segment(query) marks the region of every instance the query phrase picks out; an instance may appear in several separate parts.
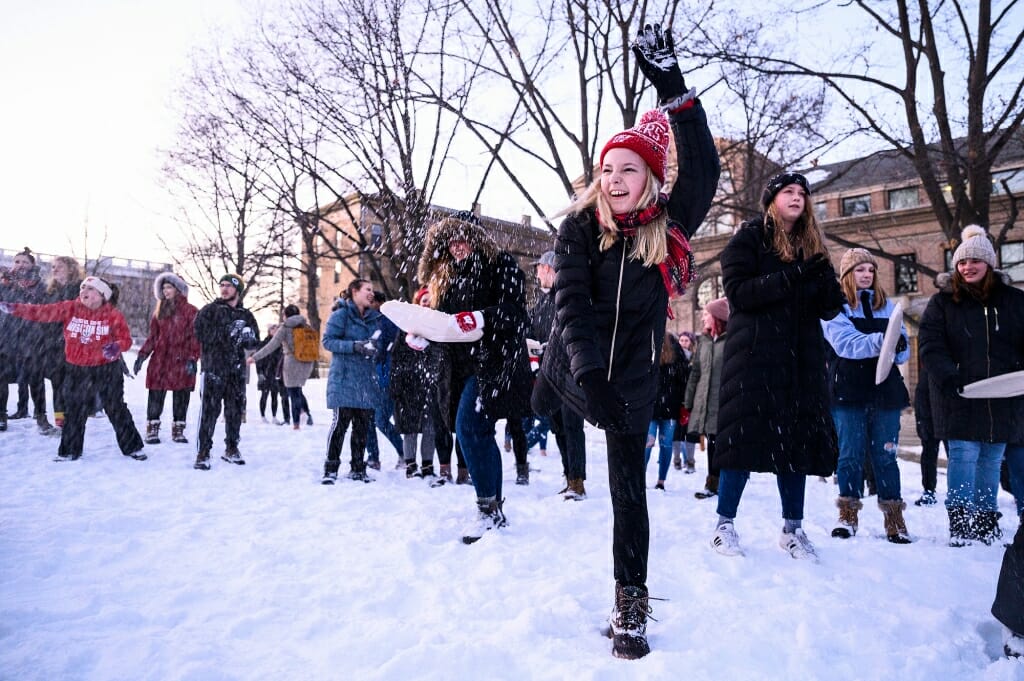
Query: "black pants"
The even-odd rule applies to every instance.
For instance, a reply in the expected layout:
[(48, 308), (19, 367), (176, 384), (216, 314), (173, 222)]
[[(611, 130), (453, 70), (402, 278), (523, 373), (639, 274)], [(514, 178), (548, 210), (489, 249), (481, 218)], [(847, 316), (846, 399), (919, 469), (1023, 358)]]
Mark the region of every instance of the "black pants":
[[(190, 399), (191, 390), (186, 389), (172, 391), (172, 419), (176, 422), (185, 422)], [(157, 421), (161, 419), (167, 392), (166, 390), (150, 390), (148, 394), (147, 411), (147, 419), (151, 421)]]
[(229, 446), (237, 446), (240, 439), (241, 418), (245, 403), (244, 398), (245, 391), (244, 376), (225, 378), (215, 374), (203, 372), (201, 384), (201, 409), (199, 431), (197, 442), (198, 451), (209, 453), (212, 448), (214, 430), (223, 405), (225, 421), (225, 443)]
[(583, 418), (566, 405), (549, 415), (551, 430), (555, 436), (556, 443), (560, 451), (564, 474), (567, 480), (579, 479), (586, 480), (586, 459), (584, 425)]
[(649, 544), (649, 522), (646, 499), (645, 460), (646, 433), (618, 434), (606, 432), (609, 483), (613, 513), (613, 536), (612, 549), (615, 579), (617, 583), (629, 586), (646, 585)]
[(271, 387), (260, 390), (259, 409), (261, 417), (265, 417), (266, 408), (268, 399), (270, 399), (271, 411), (272, 417), (276, 418), (277, 414), (278, 400), (279, 391), (281, 393), (283, 405), (283, 416), (286, 421), (288, 419), (287, 394), (274, 383)]
[(935, 492), (937, 484), (937, 463), (940, 440), (936, 439), (921, 439), (922, 450), (920, 461), (922, 480), (922, 486), (925, 491)]
[(59, 361), (55, 363), (51, 369), (49, 377), (51, 382), (52, 390), (52, 396), (55, 420), (59, 422), (63, 420), (66, 406), (66, 399), (64, 389), (64, 383), (68, 365), (62, 356)]
[(1018, 636), (1024, 635), (1024, 580), (1021, 576), (1024, 572), (1024, 522), (1022, 522), (1015, 535), (1012, 544), (1006, 549), (997, 583), (996, 596), (991, 610), (994, 617)]
[(351, 422), (352, 428), (352, 434), (350, 444), (350, 470), (354, 472), (365, 472), (365, 451), (368, 432), (373, 425), (374, 410), (370, 409), (346, 408), (335, 408), (329, 433), (327, 457), (325, 464), (325, 473), (337, 473), (340, 466), (340, 455), (346, 432)]
[(507, 419), (505, 428), (507, 433), (511, 440), (514, 457), (517, 467), (528, 465), (527, 457), (528, 451), (526, 438), (526, 434), (521, 417), (511, 417)]
[(103, 408), (114, 431), (120, 451), (124, 454), (130, 454), (143, 449), (143, 442), (124, 400), (123, 382), (124, 378), (118, 361), (100, 366), (85, 367), (68, 364), (66, 368), (64, 386), (66, 401), (65, 419), (58, 454), (63, 457), (77, 457), (82, 454), (86, 421), (92, 412), (94, 395), (98, 393)]
[(716, 450), (716, 434), (705, 434), (705, 443), (708, 465), (708, 475), (716, 479), (720, 476), (720, 467), (713, 464)]

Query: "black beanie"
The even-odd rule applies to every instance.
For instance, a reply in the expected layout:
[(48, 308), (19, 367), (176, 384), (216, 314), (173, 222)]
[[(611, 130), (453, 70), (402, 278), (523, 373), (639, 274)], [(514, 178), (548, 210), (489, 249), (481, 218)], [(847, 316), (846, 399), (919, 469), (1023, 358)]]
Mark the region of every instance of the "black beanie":
[(761, 204), (763, 209), (767, 209), (774, 199), (777, 194), (786, 186), (792, 184), (797, 184), (801, 186), (809, 197), (811, 193), (807, 179), (802, 175), (798, 173), (781, 173), (771, 178), (763, 191), (761, 198)]

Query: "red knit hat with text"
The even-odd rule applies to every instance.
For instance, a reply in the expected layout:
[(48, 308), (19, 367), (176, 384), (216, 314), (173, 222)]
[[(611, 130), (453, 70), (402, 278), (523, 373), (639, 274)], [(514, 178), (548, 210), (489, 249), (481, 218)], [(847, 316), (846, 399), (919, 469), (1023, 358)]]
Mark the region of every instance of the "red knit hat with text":
[(614, 148), (627, 148), (641, 156), (660, 182), (664, 182), (670, 139), (668, 118), (661, 110), (651, 110), (642, 115), (639, 122), (633, 127), (616, 134), (607, 142), (600, 154), (600, 163), (603, 167), (604, 158), (607, 152)]

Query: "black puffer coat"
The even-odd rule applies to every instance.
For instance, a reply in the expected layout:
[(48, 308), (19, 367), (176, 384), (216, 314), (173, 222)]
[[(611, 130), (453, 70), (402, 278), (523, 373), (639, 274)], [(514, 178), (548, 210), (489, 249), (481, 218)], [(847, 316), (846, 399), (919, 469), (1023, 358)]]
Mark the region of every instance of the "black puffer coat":
[(826, 476), (833, 473), (838, 455), (836, 431), (830, 414), (826, 370), (826, 345), (819, 320), (835, 317), (844, 301), (833, 269), (813, 282), (791, 284), (784, 271), (793, 265), (782, 261), (771, 247), (772, 228), (759, 219), (744, 224), (721, 254), (723, 283), (730, 306), (729, 330), (724, 350), (720, 389), (715, 464), (721, 468), (773, 473), (790, 472)]
[[(579, 380), (586, 372), (601, 370), (628, 403), (629, 433), (647, 433), (658, 389), (658, 358), (665, 330), (668, 296), (659, 267), (648, 267), (627, 257), (633, 239), (621, 238), (606, 252), (599, 249), (600, 226), (592, 209), (567, 216), (560, 226), (555, 246), (557, 275), (555, 284), (556, 322), (548, 342), (534, 396), (534, 406), (538, 413), (548, 413), (563, 402), (593, 423)], [(700, 104), (670, 117), (680, 170), (668, 198), (667, 213), (688, 239), (698, 229), (708, 211), (717, 186), (720, 169), (717, 153)]]
[(954, 301), (949, 274), (939, 275), (936, 282), (940, 289), (930, 300), (922, 317), (919, 334), (919, 355), (928, 373), (934, 435), (935, 439), (1017, 443), (1024, 442), (1024, 397), (997, 399), (966, 399), (952, 395), (955, 387), (1005, 373), (1024, 370), (1024, 292), (1012, 287), (1000, 272), (988, 300), (984, 304), (965, 292), (959, 302)]
[(259, 345), (260, 339), (258, 325), (251, 312), (240, 305), (232, 306), (221, 298), (204, 306), (196, 316), (194, 324), (195, 334), (201, 346), (201, 370), (205, 373), (211, 373), (224, 379), (246, 381), (246, 350), (255, 350)]
[(441, 408), (441, 417), (448, 423), (448, 413), (450, 368), (448, 364), (448, 354), (443, 344), (431, 342), (424, 351), (415, 351), (405, 343), (406, 333), (400, 332), (394, 344), (391, 354), (389, 392), (394, 404), (394, 421), (399, 432), (403, 434), (422, 433), (429, 421), (429, 404), (435, 401)]

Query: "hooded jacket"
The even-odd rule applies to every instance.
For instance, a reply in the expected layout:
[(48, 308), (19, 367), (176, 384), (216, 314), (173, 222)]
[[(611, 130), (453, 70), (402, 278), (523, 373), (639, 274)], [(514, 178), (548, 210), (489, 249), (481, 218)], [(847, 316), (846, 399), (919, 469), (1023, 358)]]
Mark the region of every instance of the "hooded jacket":
[(967, 399), (954, 395), (955, 389), (969, 383), (1006, 373), (1024, 370), (1024, 292), (1009, 285), (1009, 277), (996, 270), (996, 282), (988, 299), (983, 302), (964, 291), (958, 302), (954, 300), (950, 274), (944, 273), (935, 278), (939, 291), (932, 296), (922, 316), (919, 333), (919, 354), (928, 374), (934, 438), (999, 443), (1024, 443), (1024, 397), (993, 399)]
[(354, 344), (367, 342), (380, 330), (382, 314), (369, 307), (361, 316), (355, 303), (346, 299), (330, 316), (322, 340), (323, 347), (333, 353), (327, 381), (327, 407), (333, 409), (344, 408), (375, 409), (380, 399), (380, 388), (374, 360), (355, 351)]
[[(150, 321), (149, 334), (139, 352), (139, 356), (150, 357), (146, 373), (146, 387), (150, 390), (193, 390), (195, 385), (195, 372), (189, 373), (187, 364), (199, 360), (200, 348), (194, 329), (197, 309), (187, 301), (188, 287), (186, 283), (171, 272), (159, 274), (154, 282), (153, 291), (158, 305), (170, 306), (170, 314), (159, 318), (155, 312)], [(163, 300), (162, 287), (165, 282), (172, 283), (179, 292), (172, 303)]]

